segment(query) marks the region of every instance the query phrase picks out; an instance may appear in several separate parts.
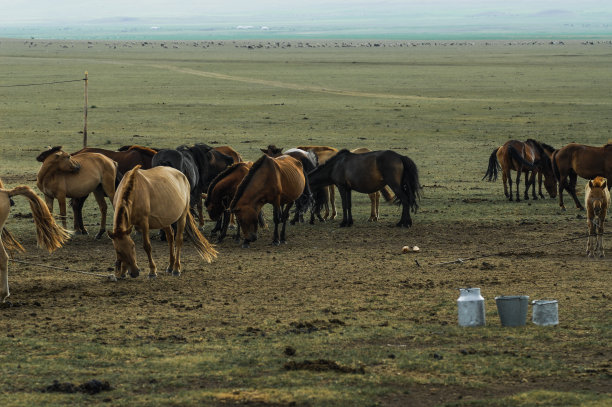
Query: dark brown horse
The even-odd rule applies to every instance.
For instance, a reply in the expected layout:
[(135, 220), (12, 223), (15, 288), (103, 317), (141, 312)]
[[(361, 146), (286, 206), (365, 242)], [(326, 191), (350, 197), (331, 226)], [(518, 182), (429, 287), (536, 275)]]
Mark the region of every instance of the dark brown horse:
[[(286, 155), (275, 158), (264, 155), (255, 162), (239, 186), (229, 209), (233, 211), (241, 228), (244, 239), (243, 247), (249, 247), (249, 243), (257, 240), (257, 230), (259, 223), (259, 214), (263, 205), (269, 203), (273, 205), (273, 217), (275, 226), (274, 231), (273, 244), (278, 245), (286, 240), (285, 231), (290, 209), (293, 204), (303, 193), (306, 183), (301, 162), (293, 157)], [(282, 229), (279, 237), (278, 226), (282, 222)]]
[[(211, 183), (208, 190), (204, 204), (211, 219), (217, 223), (211, 232), (211, 237), (215, 237), (217, 232), (220, 232), (217, 241), (221, 242), (227, 234), (230, 218), (230, 204), (234, 197), (238, 187), (246, 175), (254, 162), (240, 162), (232, 165), (220, 173)], [(240, 236), (238, 227), (235, 240), (239, 240)]]
[(232, 157), (234, 163), (243, 162), (242, 156), (234, 149), (232, 147), (228, 146), (218, 146), (213, 148), (215, 150), (219, 152), (228, 156)]
[(408, 227), (412, 225), (410, 210), (416, 211), (418, 207), (418, 199), (420, 198), (421, 186), (419, 182), (418, 170), (414, 162), (409, 158), (390, 150), (383, 150), (360, 154), (354, 154), (347, 150), (341, 150), (324, 164), (318, 167), (308, 175), (312, 189), (334, 184), (338, 187), (342, 199), (343, 209), (343, 218), (340, 227), (353, 225), (351, 195), (352, 190), (369, 194), (381, 190), (386, 184), (392, 189), (396, 196), (396, 202), (402, 206), (402, 216), (397, 226)]
[[(340, 151), (336, 148), (328, 146), (307, 145), (305, 146), (299, 146), (296, 148), (306, 151), (313, 151), (317, 156), (319, 165), (323, 164)], [(334, 185), (325, 186), (325, 192), (326, 198), (323, 205), (325, 211), (322, 217), (325, 220), (332, 220), (336, 218), (337, 214), (335, 202), (335, 189)]]
[[(510, 140), (505, 143), (501, 147), (494, 149), (490, 156), (489, 161), (488, 168), (483, 180), (487, 178), (489, 182), (497, 180), (498, 170), (501, 169), (505, 196), (511, 201), (513, 201), (512, 179), (511, 171), (516, 171), (516, 202), (520, 201), (519, 185), (521, 175), (525, 173), (525, 182), (524, 199), (529, 200), (529, 187), (532, 186), (532, 196), (534, 200), (538, 199), (535, 190), (535, 183), (536, 175), (539, 174), (540, 180), (543, 173), (545, 180), (545, 187), (552, 198), (556, 196), (556, 185), (549, 158), (554, 148), (531, 139), (526, 142), (522, 142), (517, 140)], [(540, 196), (543, 197), (540, 184)]]
[(612, 142), (600, 147), (584, 145), (575, 143), (571, 143), (554, 152), (552, 159), (553, 170), (559, 184), (559, 204), (562, 209), (565, 210), (563, 199), (563, 190), (566, 189), (573, 198), (577, 208), (584, 211), (584, 208), (578, 199), (576, 193), (577, 176), (590, 180), (600, 175), (608, 180), (612, 179)]

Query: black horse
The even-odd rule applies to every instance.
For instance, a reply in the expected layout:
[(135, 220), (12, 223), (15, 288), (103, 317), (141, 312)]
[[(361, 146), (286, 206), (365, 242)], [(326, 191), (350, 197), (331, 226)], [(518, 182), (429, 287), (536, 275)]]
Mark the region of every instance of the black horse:
[(410, 227), (412, 223), (410, 211), (416, 212), (421, 193), (421, 186), (419, 182), (418, 170), (415, 164), (409, 157), (401, 155), (391, 150), (383, 150), (360, 154), (355, 154), (345, 149), (340, 151), (326, 162), (308, 174), (308, 179), (312, 190), (335, 183), (340, 193), (343, 207), (343, 219), (340, 225), (342, 227), (353, 225), (351, 205), (351, 191), (353, 190), (363, 193), (371, 193), (381, 190), (386, 184), (392, 189), (396, 196), (396, 203), (402, 205), (402, 214), (397, 226)]

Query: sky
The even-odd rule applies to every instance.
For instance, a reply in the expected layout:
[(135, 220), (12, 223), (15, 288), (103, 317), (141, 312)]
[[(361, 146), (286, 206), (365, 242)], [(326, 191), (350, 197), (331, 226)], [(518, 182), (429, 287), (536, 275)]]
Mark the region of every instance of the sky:
[(329, 19), (341, 16), (355, 16), (377, 18), (382, 18), (386, 15), (404, 15), (408, 18), (444, 16), (459, 18), (473, 16), (478, 14), (495, 16), (514, 15), (533, 15), (538, 13), (556, 11), (559, 16), (571, 14), (595, 18), (604, 14), (612, 15), (612, 1), (607, 0), (455, 0), (213, 0), (54, 0), (0, 0), (0, 25), (53, 24), (80, 24), (128, 17), (156, 22), (163, 22), (172, 19), (182, 19), (188, 21), (199, 18), (225, 18), (244, 19), (321, 18)]

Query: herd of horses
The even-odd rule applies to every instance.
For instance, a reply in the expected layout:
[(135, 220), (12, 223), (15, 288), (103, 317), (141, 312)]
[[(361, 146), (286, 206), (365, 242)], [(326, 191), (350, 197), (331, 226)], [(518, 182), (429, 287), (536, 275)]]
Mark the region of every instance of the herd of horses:
[[(169, 246), (169, 261), (165, 271), (177, 276), (181, 273), (180, 256), (184, 234), (193, 242), (200, 256), (209, 263), (218, 253), (200, 231), (204, 221), (202, 201), (211, 219), (217, 223), (210, 234), (220, 242), (226, 236), (228, 227), (236, 219), (236, 240), (243, 238), (242, 246), (246, 248), (257, 239), (258, 228), (266, 224), (261, 209), (266, 204), (273, 205), (273, 245), (286, 242), (286, 227), (291, 210), (295, 206), (292, 223), (303, 221), (305, 213), (310, 209), (310, 221), (332, 219), (336, 216), (335, 191), (337, 187), (342, 203), (342, 220), (339, 227), (349, 227), (353, 224), (351, 191), (368, 194), (371, 201), (370, 221), (377, 221), (380, 196), (402, 206), (398, 227), (412, 226), (411, 212), (418, 210), (422, 189), (416, 164), (409, 157), (390, 150), (371, 151), (363, 148), (352, 151), (325, 146), (299, 146), (285, 151), (272, 145), (262, 150), (263, 155), (254, 162), (247, 162), (230, 146), (213, 147), (202, 143), (173, 149), (158, 149), (134, 145), (122, 147), (115, 151), (88, 147), (70, 154), (58, 146), (42, 152), (36, 159), (42, 163), (37, 176), (37, 186), (46, 199), (42, 201), (30, 187), (22, 186), (9, 190), (0, 185), (0, 264), (1, 278), (0, 297), (3, 301), (9, 296), (6, 248), (10, 250), (24, 250), (17, 240), (4, 228), (12, 196), (23, 195), (29, 200), (36, 226), (38, 243), (50, 252), (60, 247), (71, 236), (67, 230), (66, 201), (70, 197), (74, 218), (74, 233), (88, 234), (82, 219), (82, 207), (89, 194), (93, 193), (100, 209), (100, 228), (96, 236), (99, 240), (106, 231), (107, 196), (114, 207), (113, 228), (108, 234), (112, 240), (116, 255), (115, 270), (118, 277), (138, 277), (140, 270), (136, 261), (135, 244), (131, 237), (133, 228), (142, 233), (143, 246), (149, 260), (149, 278), (157, 277), (157, 267), (152, 257), (149, 231), (154, 228), (163, 231)], [(576, 196), (577, 176), (589, 179), (585, 196), (590, 235), (597, 237), (588, 241), (588, 255), (603, 254), (603, 224), (610, 199), (608, 179), (612, 176), (612, 142), (599, 148), (572, 143), (558, 150), (546, 144), (530, 139), (525, 142), (510, 140), (492, 152), (484, 179), (495, 181), (501, 170), (505, 196), (512, 200), (520, 201), (519, 187), (521, 175), (525, 176), (524, 199), (529, 199), (530, 187), (533, 199), (543, 198), (542, 182), (553, 199), (558, 191), (560, 207), (564, 209), (562, 192), (567, 189), (579, 209), (584, 209)], [(59, 216), (62, 226), (57, 225), (52, 215), (54, 199), (59, 201)], [(516, 172), (516, 194), (513, 193), (511, 170)], [(539, 186), (536, 196), (536, 178)]]

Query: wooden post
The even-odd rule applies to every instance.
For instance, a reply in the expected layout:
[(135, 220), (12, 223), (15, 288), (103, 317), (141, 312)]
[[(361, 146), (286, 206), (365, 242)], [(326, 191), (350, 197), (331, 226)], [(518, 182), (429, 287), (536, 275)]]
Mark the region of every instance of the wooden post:
[(88, 73), (89, 72), (85, 71), (84, 86), (84, 120), (83, 141), (83, 148), (87, 148), (87, 125), (88, 103)]

